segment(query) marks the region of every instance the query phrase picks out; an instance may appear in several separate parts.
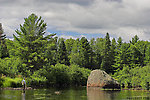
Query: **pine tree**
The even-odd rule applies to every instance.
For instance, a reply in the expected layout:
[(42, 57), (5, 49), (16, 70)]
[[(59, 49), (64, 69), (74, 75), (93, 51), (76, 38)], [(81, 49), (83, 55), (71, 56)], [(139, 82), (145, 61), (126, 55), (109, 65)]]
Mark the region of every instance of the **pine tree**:
[(64, 42), (64, 39), (62, 38), (60, 38), (58, 42), (58, 46), (57, 55), (57, 62), (62, 64), (69, 65), (69, 62), (67, 54), (66, 46)]
[(45, 21), (41, 19), (42, 18), (35, 15), (36, 14), (31, 14), (29, 17), (24, 19), (25, 21), (23, 25), (20, 25), (20, 30), (16, 30), (16, 32), (18, 36), (13, 35), (15, 40), (19, 45), (19, 47), (17, 49), (19, 50), (20, 56), (19, 54), (20, 57), (23, 61), (27, 68), (26, 69), (30, 70), (32, 72), (41, 68), (42, 68), (45, 63), (46, 59), (44, 54), (47, 48), (46, 48), (48, 43), (50, 43), (52, 38), (55, 34), (51, 34), (46, 36), (44, 36), (46, 32), (45, 32), (47, 24), (43, 22)]
[(140, 54), (139, 56), (139, 60), (140, 66), (145, 66), (146, 64), (145, 60), (146, 62), (146, 51), (148, 48), (147, 49), (148, 45), (148, 41), (137, 41), (137, 43), (135, 43), (135, 45), (138, 50)]
[(95, 69), (100, 68), (100, 67), (97, 62), (99, 62), (97, 60), (96, 49), (96, 45), (95, 47), (96, 42), (94, 38), (93, 37), (90, 41), (91, 52), (90, 59), (89, 57), (90, 61), (91, 69)]
[(115, 71), (117, 71), (123, 68), (123, 64), (122, 66), (123, 62), (122, 64), (123, 61), (122, 58), (123, 60), (122, 56), (123, 57), (122, 53), (123, 55), (123, 51), (122, 48), (124, 48), (124, 44), (122, 47), (123, 42), (122, 44), (122, 39), (120, 36), (117, 41), (116, 47), (116, 51), (115, 62), (113, 66)]
[(129, 66), (130, 58), (130, 50), (129, 52), (130, 44), (128, 43), (122, 43), (121, 45), (117, 50), (117, 55), (115, 57), (115, 62), (113, 66), (114, 67), (116, 71), (122, 70), (124, 66)]
[(73, 44), (73, 45), (70, 56), (70, 62), (71, 64), (80, 65), (82, 63), (81, 60), (80, 56), (79, 55), (79, 38), (75, 40)]
[(97, 68), (98, 68), (102, 69), (101, 63), (102, 65), (102, 60), (104, 56), (105, 43), (105, 39), (103, 38), (98, 38), (96, 39), (95, 48), (96, 60), (96, 64)]
[(138, 42), (139, 38), (136, 34), (132, 39), (133, 40), (129, 42), (133, 44), (133, 45)]
[(47, 44), (46, 48), (47, 48), (44, 54), (45, 54), (46, 60), (47, 58), (46, 62), (48, 66), (57, 64), (57, 43), (58, 37), (53, 38), (51, 40), (52, 42)]
[(147, 46), (145, 53), (145, 61), (144, 59), (145, 64), (150, 64), (150, 42)]
[(79, 52), (80, 58), (82, 63), (81, 64), (82, 67), (91, 68), (90, 59), (90, 58), (92, 51), (90, 45), (88, 41), (85, 37), (82, 37), (80, 41)]
[(0, 22), (0, 58), (8, 57), (9, 56), (7, 48), (5, 38), (6, 40), (6, 35), (4, 33), (2, 28), (2, 24)]
[(101, 66), (102, 66), (103, 71), (104, 70), (108, 73), (112, 73), (113, 71), (113, 69), (111, 65), (111, 43), (109, 35), (109, 33), (107, 33), (105, 37), (104, 51), (104, 53)]
[(117, 48), (119, 51), (120, 46), (121, 48), (122, 42), (122, 38), (120, 36), (117, 41)]
[(113, 65), (116, 54), (116, 42), (115, 38), (112, 39), (111, 50), (111, 54), (112, 58), (111, 56), (112, 60), (112, 63)]
[[(112, 39), (111, 50), (111, 66), (113, 66), (115, 62), (116, 50), (116, 42), (115, 38)], [(114, 72), (114, 70), (116, 69), (112, 68), (112, 72)]]
[(128, 61), (130, 65), (130, 67), (135, 67), (144, 65), (143, 64), (143, 56), (142, 52), (138, 51), (140, 50), (135, 46), (136, 45), (130, 44), (130, 48), (128, 49), (129, 53), (130, 61)]
[(65, 41), (65, 42), (67, 53), (69, 60), (70, 61), (71, 52), (73, 47), (73, 45), (75, 41), (75, 40), (71, 38), (66, 40)]

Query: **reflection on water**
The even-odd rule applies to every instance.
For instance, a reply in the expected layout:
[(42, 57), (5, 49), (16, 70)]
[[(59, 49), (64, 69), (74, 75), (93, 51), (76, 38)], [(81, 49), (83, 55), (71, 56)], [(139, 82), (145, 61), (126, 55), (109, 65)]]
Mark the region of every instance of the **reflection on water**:
[(140, 91), (133, 91), (123, 90), (119, 91), (101, 90), (100, 88), (96, 87), (87, 87), (89, 88), (83, 87), (77, 87), (73, 88), (57, 89), (56, 88), (42, 89), (28, 90), (24, 91), (20, 90), (0, 90), (0, 100), (136, 100), (150, 100), (150, 92)]
[(22, 100), (25, 100), (25, 90), (23, 90), (22, 95)]
[(87, 96), (88, 100), (115, 100), (115, 96), (116, 97), (118, 92), (121, 92), (119, 91), (113, 91), (109, 90), (105, 91), (100, 89), (102, 88), (96, 87), (87, 87)]

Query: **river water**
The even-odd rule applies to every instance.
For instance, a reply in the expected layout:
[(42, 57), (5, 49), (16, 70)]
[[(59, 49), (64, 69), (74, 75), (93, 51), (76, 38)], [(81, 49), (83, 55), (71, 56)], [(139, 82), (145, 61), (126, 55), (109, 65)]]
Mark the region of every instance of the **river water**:
[(102, 90), (99, 88), (95, 88), (77, 87), (75, 88), (70, 88), (60, 89), (56, 88), (42, 89), (26, 90), (25, 92), (21, 90), (0, 90), (0, 100), (150, 100), (150, 92), (142, 91), (124, 90), (118, 91), (106, 90)]

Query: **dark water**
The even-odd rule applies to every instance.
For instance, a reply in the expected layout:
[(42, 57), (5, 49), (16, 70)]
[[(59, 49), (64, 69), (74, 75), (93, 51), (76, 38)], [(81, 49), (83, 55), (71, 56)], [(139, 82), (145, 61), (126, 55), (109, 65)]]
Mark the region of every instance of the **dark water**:
[(60, 89), (51, 88), (49, 89), (42, 89), (30, 90), (26, 90), (25, 93), (21, 90), (0, 90), (0, 100), (150, 100), (150, 92), (138, 91), (132, 91), (126, 90), (118, 91), (114, 91), (106, 90), (108, 91), (100, 90), (100, 88), (94, 88), (78, 87), (78, 88)]

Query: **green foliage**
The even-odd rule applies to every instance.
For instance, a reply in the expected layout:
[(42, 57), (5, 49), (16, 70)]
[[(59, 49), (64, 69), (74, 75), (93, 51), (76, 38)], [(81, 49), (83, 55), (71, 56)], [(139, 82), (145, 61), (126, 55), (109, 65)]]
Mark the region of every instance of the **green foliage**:
[(23, 58), (23, 61), (31, 72), (34, 73), (32, 72), (41, 68), (45, 62), (46, 58), (44, 57), (44, 53), (46, 49), (47, 44), (49, 43), (53, 35), (54, 34), (45, 36), (44, 37), (46, 28), (46, 22), (45, 24), (43, 19), (42, 21), (41, 17), (38, 18), (35, 14), (31, 14), (29, 17), (24, 19), (25, 21), (23, 25), (20, 25), (20, 30), (16, 30), (16, 32), (18, 35), (18, 37), (14, 35), (13, 35), (15, 40), (18, 44), (19, 55), (22, 60)]
[(18, 57), (19, 53), (19, 50), (15, 50), (19, 47), (19, 44), (18, 43), (8, 39), (7, 38), (6, 43), (9, 55), (9, 57), (12, 57), (10, 58), (14, 57)]
[(121, 70), (115, 73), (114, 76), (118, 81), (119, 82), (122, 84), (126, 84), (125, 85), (127, 88), (129, 84), (133, 86), (131, 87), (143, 87), (141, 88), (146, 89), (150, 88), (147, 86), (149, 86), (150, 78), (150, 66), (148, 65), (149, 66), (140, 67), (132, 68), (132, 69), (127, 66), (125, 66), (124, 65), (123, 70)]
[(4, 86), (3, 85), (4, 80), (1, 76), (0, 78), (0, 87)]
[(3, 32), (2, 25), (0, 22), (0, 58), (4, 58), (9, 56), (6, 44), (6, 40), (5, 42), (6, 38), (6, 36)]
[(44, 87), (44, 85), (45, 85), (47, 80), (45, 76), (43, 76), (43, 72), (41, 68), (40, 70), (35, 71), (29, 79), (27, 79), (27, 83), (28, 81), (27, 85), (30, 86), (30, 85), (34, 87)]
[(107, 33), (105, 37), (104, 48), (103, 53), (104, 53), (101, 65), (101, 69), (102, 69), (108, 73), (112, 73), (113, 69), (112, 66), (111, 53), (111, 43), (109, 35), (109, 33)]
[(75, 41), (74, 39), (70, 38), (71, 39), (67, 39), (65, 42), (67, 53), (68, 57), (71, 53), (71, 51), (73, 47), (73, 45)]
[(47, 44), (46, 49), (44, 55), (44, 56), (46, 59), (45, 58), (46, 64), (51, 65), (55, 65), (57, 62), (57, 37), (53, 38), (52, 38), (50, 42), (50, 43)]
[(15, 77), (16, 74), (18, 74), (18, 70), (22, 63), (20, 59), (18, 58), (3, 58), (5, 59), (0, 59), (0, 73), (3, 74), (7, 75), (8, 76)]
[(16, 88), (17, 87), (21, 87), (23, 85), (21, 84), (22, 78), (16, 78), (18, 77), (15, 78), (5, 77), (1, 78), (3, 79), (3, 83), (2, 87), (12, 87)]
[(55, 86), (53, 85), (58, 86), (67, 86), (68, 85), (70, 81), (69, 72), (69, 67), (63, 64), (57, 64), (54, 66), (52, 65), (48, 67), (45, 67), (46, 70), (43, 72), (45, 72), (45, 76), (46, 76), (48, 82), (46, 82), (50, 85)]
[(79, 86), (77, 85), (80, 85), (85, 86), (89, 75), (91, 71), (91, 70), (84, 68), (80, 68), (79, 66), (75, 65), (71, 65), (70, 68), (71, 84)]
[(89, 43), (87, 39), (84, 37), (83, 37), (79, 40), (80, 39), (76, 39), (76, 41), (74, 41), (73, 47), (71, 52), (70, 59), (70, 63), (73, 64), (79, 65), (81, 67), (92, 69), (92, 59), (93, 61), (92, 56), (92, 48), (91, 48)]
[(33, 85), (33, 81), (37, 86), (41, 85), (38, 83), (42, 83), (46, 85), (45, 86), (49, 87), (50, 86), (67, 86), (74, 85), (72, 86), (77, 85), (75, 86), (82, 85), (86, 85), (86, 82), (90, 73), (90, 70), (89, 69), (81, 68), (77, 65), (75, 65), (67, 66), (63, 64), (59, 64), (59, 63), (54, 66), (53, 65), (49, 66), (44, 66), (44, 69), (42, 69), (38, 71), (37, 71), (31, 76), (32, 80), (30, 80), (30, 84), (31, 82)]
[(62, 64), (69, 65), (69, 61), (67, 53), (66, 46), (64, 42), (64, 39), (62, 38), (60, 38), (58, 44), (57, 57), (57, 62)]
[(132, 39), (133, 40), (129, 42), (133, 44), (134, 44), (138, 42), (139, 38), (136, 34)]
[(91, 67), (90, 61), (90, 57), (91, 53), (92, 53), (91, 48), (88, 41), (85, 37), (82, 37), (80, 41), (79, 50), (79, 56), (82, 63), (80, 63), (81, 68), (82, 67), (89, 68)]
[(104, 54), (103, 51), (104, 51), (104, 47), (105, 39), (101, 38), (97, 38), (94, 44), (95, 44), (93, 48), (92, 49), (94, 53), (94, 58), (93, 56), (94, 60), (94, 65), (95, 69), (102, 69), (101, 65)]
[(141, 87), (145, 89), (149, 89), (150, 76), (149, 72), (150, 56), (150, 41), (141, 41), (137, 35), (134, 36), (131, 41), (127, 43), (123, 41), (120, 36), (117, 41), (113, 38), (111, 42), (108, 32), (104, 38), (100, 38), (94, 39), (94, 38), (89, 41), (84, 37), (76, 39), (66, 39), (54, 37), (55, 34), (46, 35), (46, 24), (42, 18), (35, 15), (36, 14), (32, 14), (25, 18), (25, 22), (21, 25), (19, 30), (16, 30), (17, 36), (14, 35), (14, 41), (6, 39), (6, 35), (3, 34), (3, 30), (0, 23), (0, 75), (5, 75), (7, 78), (0, 78), (0, 87), (2, 82), (4, 83), (4, 87), (11, 86), (15, 87), (16, 81), (14, 82), (16, 76), (21, 74), (25, 77), (27, 77), (28, 85), (33, 86), (57, 86), (80, 85), (85, 85), (88, 77), (91, 70), (88, 69), (103, 69), (108, 73), (114, 76), (119, 82), (127, 87)]
[(76, 39), (73, 45), (72, 52), (71, 50), (71, 55), (69, 56), (70, 60), (70, 63), (73, 64), (80, 65), (81, 61), (79, 54), (79, 39)]

